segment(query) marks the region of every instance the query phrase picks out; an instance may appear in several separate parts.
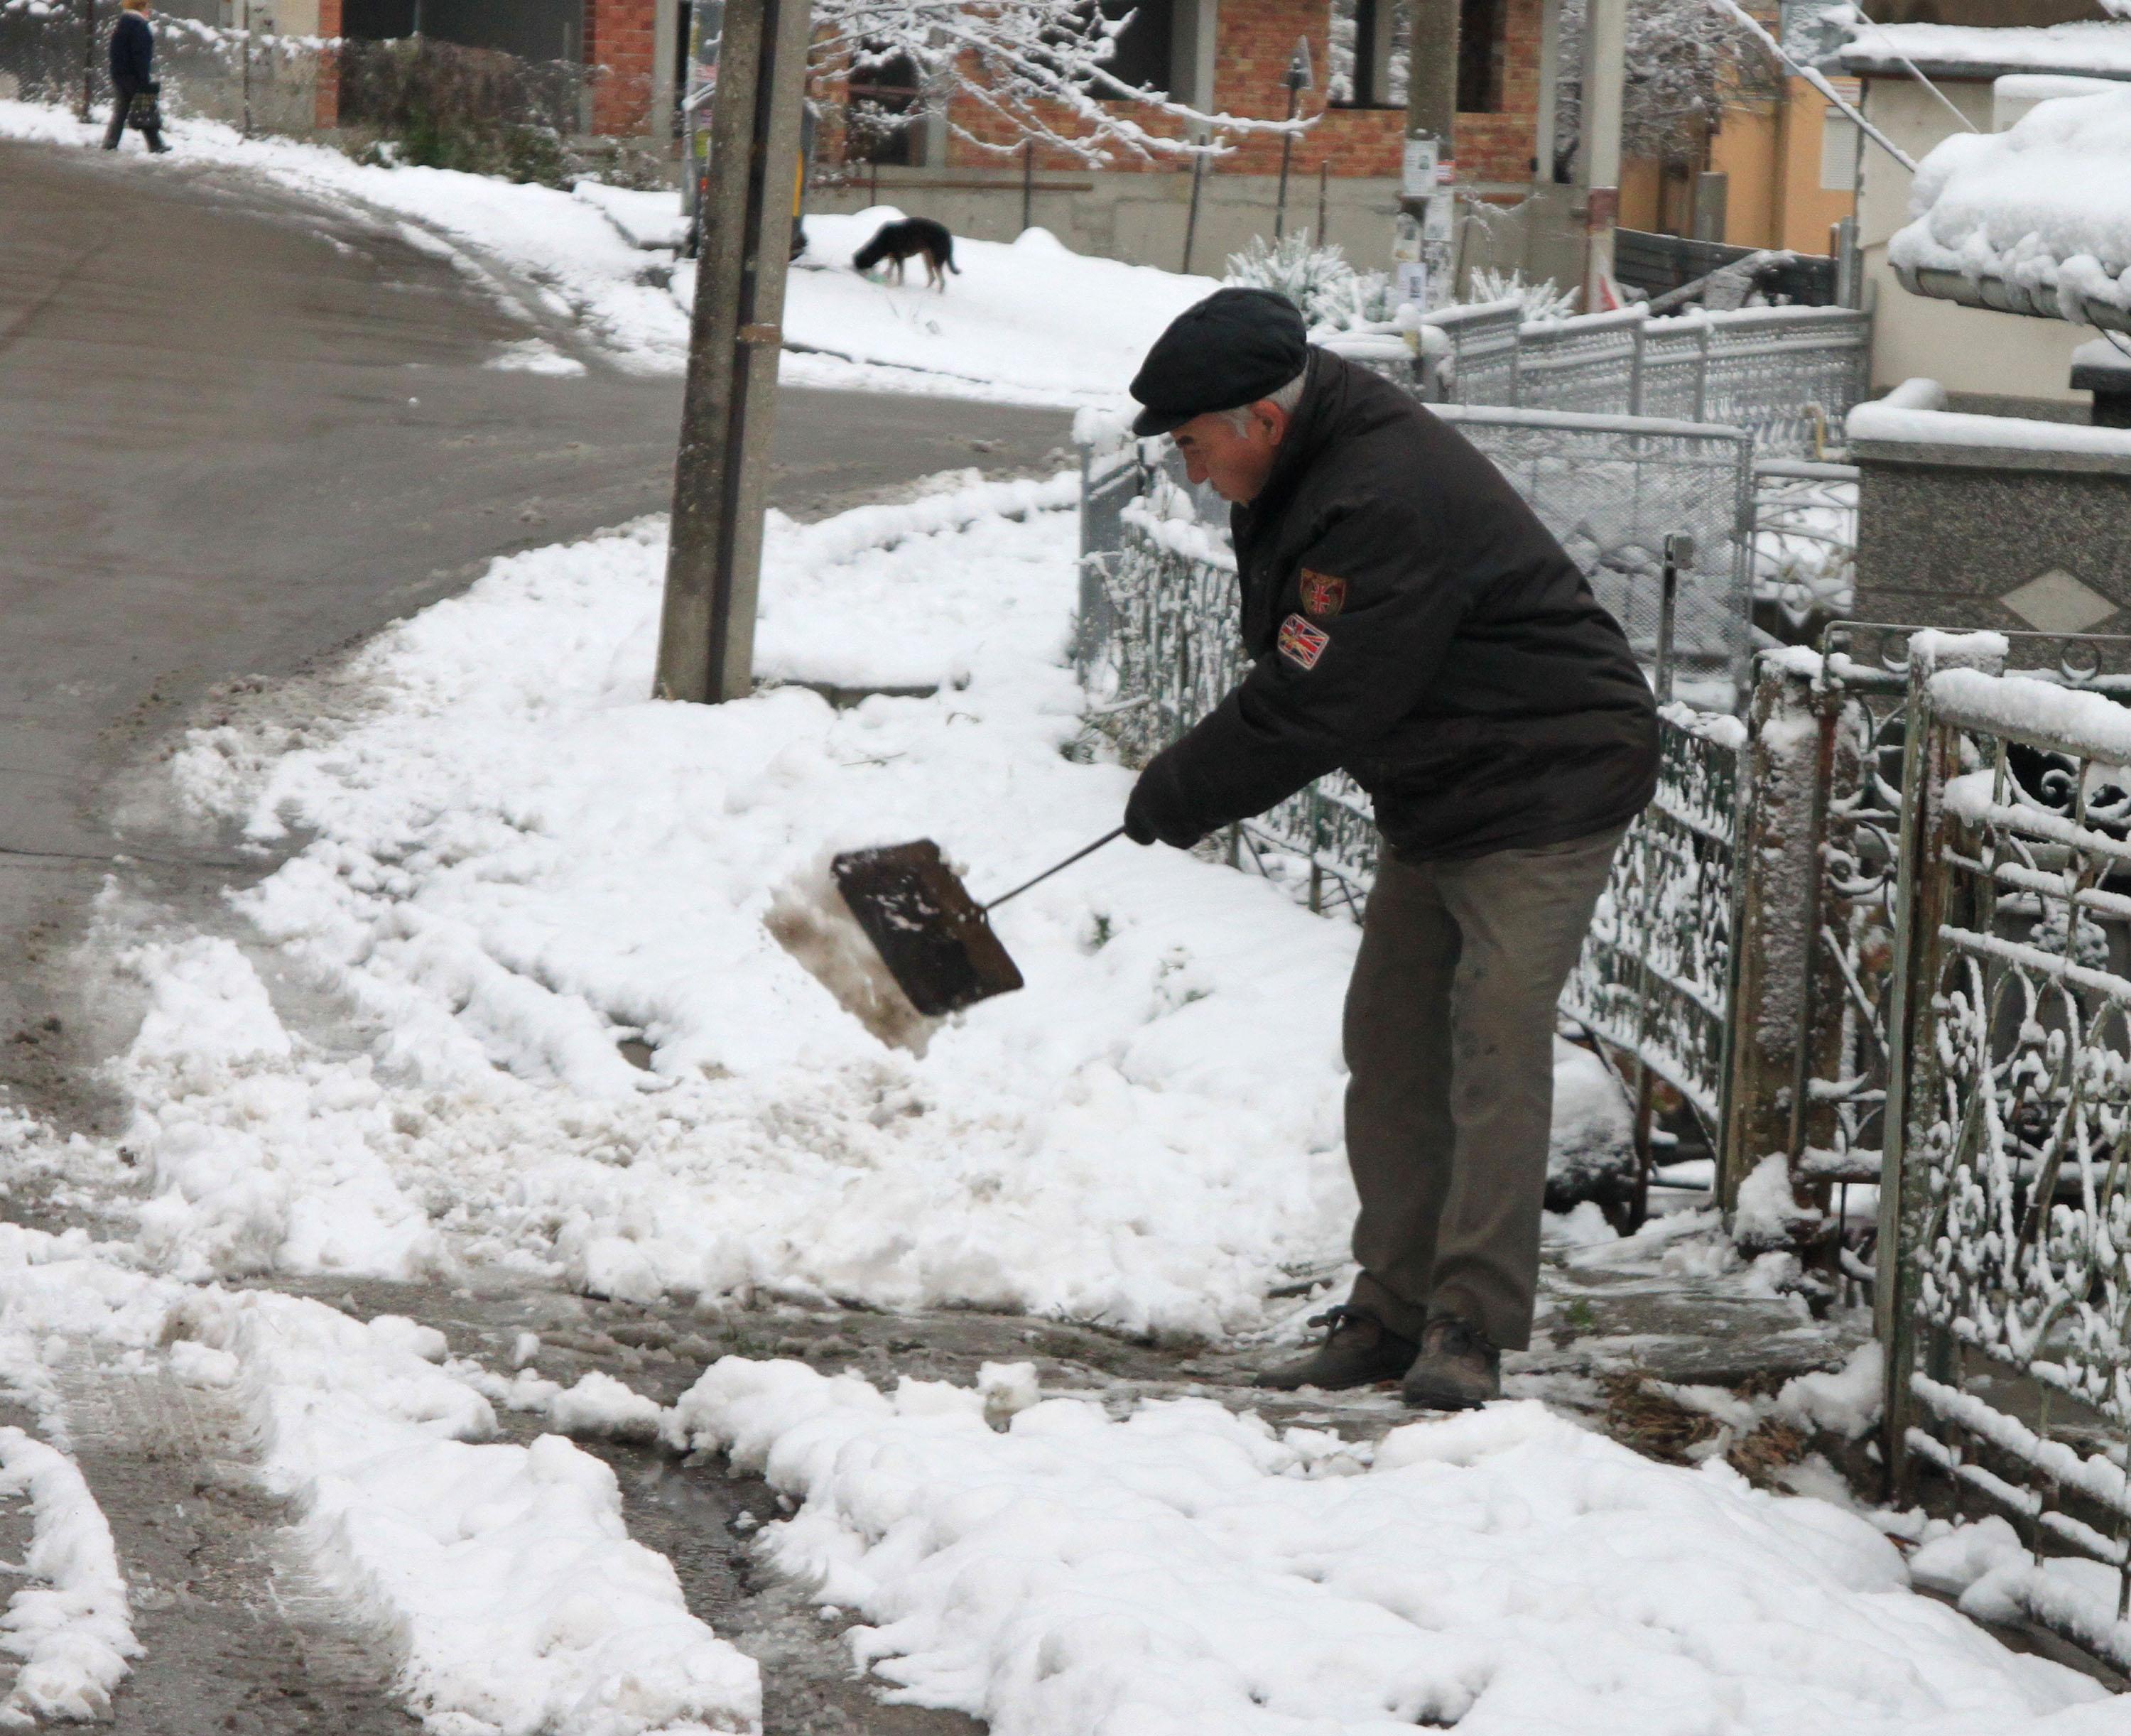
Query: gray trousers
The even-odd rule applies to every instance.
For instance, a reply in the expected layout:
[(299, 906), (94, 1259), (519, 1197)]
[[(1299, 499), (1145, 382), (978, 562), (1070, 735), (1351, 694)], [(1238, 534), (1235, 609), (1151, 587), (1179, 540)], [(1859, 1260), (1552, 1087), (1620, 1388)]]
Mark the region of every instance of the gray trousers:
[(1430, 1317), (1457, 1315), (1501, 1350), (1527, 1347), (1535, 1304), (1541, 1216), (1549, 1148), (1556, 1002), (1581, 946), (1624, 827), (1577, 840), (1452, 862), (1403, 862), (1383, 850), (1343, 1012), (1343, 1045), (1351, 1078), (1344, 1105), (1348, 1152), (1361, 1204), (1352, 1247), (1362, 1270), (1351, 1300), (1401, 1336), (1418, 1341)]

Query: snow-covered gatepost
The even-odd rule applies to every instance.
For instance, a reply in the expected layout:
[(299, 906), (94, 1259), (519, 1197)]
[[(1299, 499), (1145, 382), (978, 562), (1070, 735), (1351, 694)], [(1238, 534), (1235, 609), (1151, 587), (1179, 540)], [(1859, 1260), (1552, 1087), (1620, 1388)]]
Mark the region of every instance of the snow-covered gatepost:
[(1726, 1118), (1720, 1144), (1719, 1201), (1733, 1218), (1742, 1244), (1756, 1251), (1791, 1244), (1821, 1222), (1825, 1205), (1796, 1162), (1815, 1134), (1808, 1082), (1832, 1072), (1826, 1024), (1816, 1033), (1805, 1020), (1808, 977), (1819, 963), (1815, 939), (1821, 880), (1819, 849), (1835, 744), (1834, 721), (1813, 691), (1816, 658), (1775, 656), (1762, 658), (1750, 708), (1745, 782), (1750, 794), (1741, 815)]

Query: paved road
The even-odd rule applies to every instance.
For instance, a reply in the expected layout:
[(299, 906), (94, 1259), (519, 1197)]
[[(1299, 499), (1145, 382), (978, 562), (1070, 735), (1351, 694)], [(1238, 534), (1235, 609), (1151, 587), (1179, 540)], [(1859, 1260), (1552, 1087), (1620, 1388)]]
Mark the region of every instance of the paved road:
[[(499, 344), (527, 334), (444, 263), (357, 213), (326, 211), (211, 167), (0, 142), (0, 1082), (60, 1115), (96, 1043), (65, 1020), (64, 950), (113, 850), (157, 851), (153, 830), (113, 824), (116, 781), (221, 681), (281, 673), (464, 584), (494, 555), (594, 530), (665, 505), (678, 410), (679, 382), (620, 371), (563, 332), (546, 334), (591, 365), (586, 377), (558, 380), (484, 367)], [(1032, 466), (1067, 438), (1065, 414), (914, 398), (789, 390), (780, 402), (775, 498), (801, 514), (954, 465)]]

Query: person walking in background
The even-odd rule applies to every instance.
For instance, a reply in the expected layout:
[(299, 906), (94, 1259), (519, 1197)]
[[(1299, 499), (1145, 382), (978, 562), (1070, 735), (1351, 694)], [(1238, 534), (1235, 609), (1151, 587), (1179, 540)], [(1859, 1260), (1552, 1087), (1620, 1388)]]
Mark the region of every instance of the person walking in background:
[(111, 118), (103, 143), (106, 150), (117, 151), (130, 115), (151, 153), (164, 154), (169, 148), (163, 143), (157, 100), (159, 88), (152, 75), (154, 36), (149, 22), (150, 0), (123, 0), (123, 8), (111, 36), (109, 51), (110, 69), (115, 92)]

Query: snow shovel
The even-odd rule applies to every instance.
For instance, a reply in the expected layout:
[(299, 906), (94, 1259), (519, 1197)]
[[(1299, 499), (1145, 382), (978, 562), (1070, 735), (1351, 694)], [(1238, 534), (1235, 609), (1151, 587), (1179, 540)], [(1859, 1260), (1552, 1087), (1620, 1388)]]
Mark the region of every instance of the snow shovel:
[(1121, 825), (986, 905), (979, 906), (931, 839), (846, 852), (834, 857), (831, 872), (844, 899), (894, 980), (921, 1015), (936, 1017), (1023, 987), (1023, 978), (989, 925), (988, 913), (1122, 835)]

